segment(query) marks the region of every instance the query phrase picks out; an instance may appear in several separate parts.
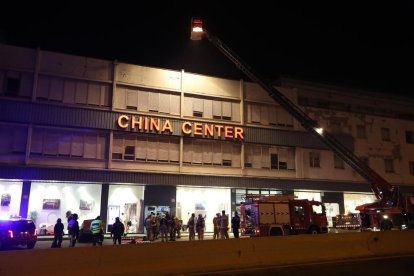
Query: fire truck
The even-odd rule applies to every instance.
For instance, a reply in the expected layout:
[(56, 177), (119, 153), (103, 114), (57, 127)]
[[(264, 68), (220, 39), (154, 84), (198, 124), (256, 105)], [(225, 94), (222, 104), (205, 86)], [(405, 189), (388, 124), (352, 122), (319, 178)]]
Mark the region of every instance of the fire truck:
[(316, 234), (328, 232), (328, 224), (325, 211), (325, 207), (321, 202), (304, 199), (295, 199), (294, 196), (278, 195), (271, 196), (255, 195), (246, 195), (245, 202), (241, 204), (241, 234), (247, 236), (278, 236), (296, 234)]
[(410, 197), (404, 197), (401, 193), (398, 186), (389, 183), (372, 169), (362, 160), (354, 154), (352, 150), (343, 145), (336, 137), (325, 130), (322, 127), (282, 93), (258, 74), (249, 66), (221, 40), (207, 32), (203, 27), (203, 22), (199, 19), (192, 19), (192, 23), (191, 40), (200, 40), (205, 37), (221, 52), (234, 63), (236, 67), (268, 93), (268, 95), (282, 107), (299, 122), (304, 129), (316, 137), (330, 149), (336, 156), (340, 158), (366, 180), (371, 186), (371, 188), (377, 199), (375, 202), (359, 206), (355, 209), (361, 213), (361, 230), (387, 230), (393, 228), (398, 228), (402, 229), (408, 225), (413, 225), (414, 215), (414, 196)]

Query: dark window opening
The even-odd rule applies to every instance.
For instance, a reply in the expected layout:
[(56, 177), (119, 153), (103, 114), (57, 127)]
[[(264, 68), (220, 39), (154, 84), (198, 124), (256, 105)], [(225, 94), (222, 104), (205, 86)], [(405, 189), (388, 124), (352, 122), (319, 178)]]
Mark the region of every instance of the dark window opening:
[(18, 96), (20, 85), (20, 79), (12, 78), (7, 78), (6, 87), (5, 95), (8, 96)]
[(196, 117), (203, 117), (203, 112), (195, 111), (193, 111), (193, 116)]
[(279, 167), (278, 154), (271, 154), (271, 169), (278, 169)]

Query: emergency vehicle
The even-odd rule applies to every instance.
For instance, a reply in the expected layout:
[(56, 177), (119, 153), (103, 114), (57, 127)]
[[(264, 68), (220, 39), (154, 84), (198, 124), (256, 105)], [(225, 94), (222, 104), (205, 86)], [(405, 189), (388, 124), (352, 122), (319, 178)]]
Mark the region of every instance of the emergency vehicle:
[(316, 234), (328, 232), (328, 224), (324, 204), (318, 201), (303, 199), (295, 199), (294, 196), (278, 195), (273, 196), (253, 195), (247, 195), (244, 202), (241, 205), (241, 234), (247, 236), (278, 236), (296, 234)]

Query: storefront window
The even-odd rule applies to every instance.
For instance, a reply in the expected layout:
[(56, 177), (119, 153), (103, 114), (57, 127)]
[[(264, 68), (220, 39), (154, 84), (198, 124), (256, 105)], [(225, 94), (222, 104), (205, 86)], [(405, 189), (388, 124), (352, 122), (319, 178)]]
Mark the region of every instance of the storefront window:
[(112, 225), (115, 221), (115, 217), (119, 217), (122, 222), (124, 223), (126, 232), (129, 233), (143, 233), (143, 218), (141, 218), (141, 214), (143, 209), (144, 186), (120, 185), (110, 185), (109, 188), (108, 209), (107, 228), (106, 230), (109, 232)]
[(372, 202), (376, 201), (376, 199), (375, 195), (371, 194), (348, 194), (344, 193), (344, 197), (345, 213), (346, 214), (356, 213), (357, 211), (355, 209), (357, 206), (368, 203), (372, 203)]
[(0, 181), (0, 195), (1, 199), (0, 214), (0, 219), (6, 219), (12, 216), (19, 216), (21, 198), (22, 192), (22, 182), (18, 182)]
[(66, 230), (67, 226), (66, 212), (77, 213), (79, 217), (78, 221), (80, 226), (85, 219), (93, 219), (100, 214), (101, 194), (101, 184), (85, 184), (69, 183), (47, 182), (32, 182), (31, 187), (29, 203), (29, 217), (31, 213), (36, 216), (35, 224), (39, 230), (39, 234), (50, 234), (58, 218), (61, 218)]
[(231, 193), (230, 189), (220, 188), (207, 188), (185, 187), (177, 187), (177, 191), (176, 195), (177, 201), (176, 213), (178, 217), (183, 220), (183, 224), (186, 225), (192, 213), (196, 213), (196, 217), (201, 213), (205, 218), (206, 232), (213, 232), (213, 219), (216, 215), (216, 213), (220, 213), (223, 209), (229, 217), (229, 221), (231, 218)]
[(321, 194), (318, 192), (299, 192), (295, 191), (294, 194), (297, 199), (305, 199), (317, 201), (321, 201)]

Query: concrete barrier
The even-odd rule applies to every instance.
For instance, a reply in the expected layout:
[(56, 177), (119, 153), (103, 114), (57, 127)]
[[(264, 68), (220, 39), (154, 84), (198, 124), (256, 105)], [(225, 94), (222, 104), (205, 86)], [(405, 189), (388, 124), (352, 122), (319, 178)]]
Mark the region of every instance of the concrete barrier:
[(168, 275), (228, 270), (252, 267), (286, 265), (298, 264), (390, 255), (409, 254), (414, 253), (414, 230), (402, 231), (373, 232), (319, 235), (306, 235), (279, 237), (197, 241), (191, 242), (143, 243), (132, 245), (51, 249), (12, 251), (0, 251), (0, 275), (103, 275), (147, 274), (152, 275)]

